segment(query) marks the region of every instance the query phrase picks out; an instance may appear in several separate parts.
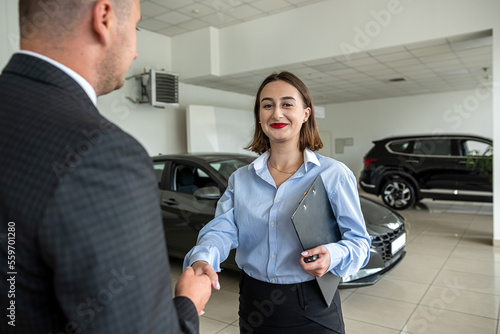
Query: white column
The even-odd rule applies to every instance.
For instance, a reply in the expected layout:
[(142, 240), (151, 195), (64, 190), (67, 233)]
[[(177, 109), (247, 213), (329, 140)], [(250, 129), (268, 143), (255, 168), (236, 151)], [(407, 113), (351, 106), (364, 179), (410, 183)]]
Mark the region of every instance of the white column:
[(493, 134), (494, 148), (493, 185), (494, 193), (493, 216), (493, 245), (500, 247), (500, 168), (500, 25), (497, 24), (497, 27), (493, 29), (493, 108)]

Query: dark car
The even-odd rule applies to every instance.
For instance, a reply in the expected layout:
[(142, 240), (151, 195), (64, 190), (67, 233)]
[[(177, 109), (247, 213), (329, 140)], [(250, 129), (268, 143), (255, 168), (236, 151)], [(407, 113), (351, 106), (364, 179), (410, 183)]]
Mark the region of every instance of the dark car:
[[(173, 257), (182, 258), (196, 243), (199, 230), (214, 217), (217, 201), (226, 188), (229, 176), (237, 169), (246, 165), (253, 161), (256, 157), (247, 155), (214, 153), (192, 155), (188, 154), (156, 156), (152, 158), (157, 175), (164, 226), (169, 255)], [(343, 278), (340, 287), (355, 287), (373, 284), (379, 280), (383, 274), (395, 266), (405, 256), (406, 234), (404, 218), (395, 212), (367, 198), (360, 197), (361, 205), (366, 222), (367, 229), (371, 237), (372, 243), (369, 263), (355, 275)], [(235, 262), (233, 250), (227, 260), (221, 264), (224, 268), (239, 270)]]
[(491, 202), (493, 197), (492, 186), (492, 140), (478, 136), (460, 135), (419, 135), (394, 137), (373, 141), (374, 147), (364, 156), (364, 168), (361, 173), (359, 181), (361, 188), (368, 193), (380, 195), (384, 203), (394, 209), (402, 210), (410, 207), (423, 198), (430, 198), (436, 200), (451, 200)]

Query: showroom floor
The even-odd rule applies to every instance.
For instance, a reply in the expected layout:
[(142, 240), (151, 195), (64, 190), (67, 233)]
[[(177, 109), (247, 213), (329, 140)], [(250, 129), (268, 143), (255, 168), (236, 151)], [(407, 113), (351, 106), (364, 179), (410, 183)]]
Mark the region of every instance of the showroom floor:
[[(414, 333), (441, 334), (475, 333), (500, 334), (499, 323), (500, 289), (500, 248), (491, 247), (492, 233), (492, 205), (479, 203), (424, 201), (416, 208), (400, 212), (406, 219), (408, 235), (405, 260), (373, 286), (354, 289), (340, 289), (347, 334), (361, 333), (380, 334)], [(214, 291), (201, 319), (201, 334), (238, 334), (238, 274), (230, 271), (225, 271), (220, 274), (221, 291)], [(172, 277), (175, 281), (181, 272), (181, 261), (172, 259)]]

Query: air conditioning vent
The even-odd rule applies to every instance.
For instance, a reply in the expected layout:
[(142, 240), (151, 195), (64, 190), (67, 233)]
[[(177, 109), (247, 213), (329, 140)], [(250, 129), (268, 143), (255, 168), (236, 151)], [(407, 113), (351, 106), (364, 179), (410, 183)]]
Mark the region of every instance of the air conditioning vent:
[(161, 107), (169, 105), (175, 105), (179, 103), (178, 96), (178, 76), (167, 72), (154, 70), (150, 70), (148, 83), (147, 84), (147, 88), (150, 104), (156, 107)]

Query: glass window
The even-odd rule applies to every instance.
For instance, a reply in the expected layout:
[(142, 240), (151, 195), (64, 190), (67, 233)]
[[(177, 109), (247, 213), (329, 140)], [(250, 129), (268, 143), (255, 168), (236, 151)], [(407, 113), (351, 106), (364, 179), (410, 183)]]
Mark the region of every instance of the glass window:
[(192, 166), (186, 165), (177, 165), (174, 170), (172, 186), (172, 189), (176, 191), (193, 194), (197, 188), (195, 185), (195, 172), (196, 168)]
[(200, 168), (195, 166), (189, 165), (179, 164), (175, 166), (173, 175), (172, 190), (186, 193), (193, 194), (197, 189), (212, 186), (217, 186), (217, 183), (209, 176), (207, 172)]
[(464, 140), (462, 145), (463, 151), (463, 155), (468, 156), (466, 155), (475, 156), (491, 156), (493, 152), (492, 147), (490, 144), (485, 142), (473, 140)]
[(423, 139), (415, 141), (413, 150), (413, 154), (421, 155), (444, 156), (451, 156), (451, 140), (447, 139), (439, 138), (433, 138), (431, 139)]
[(233, 159), (231, 160), (227, 160), (214, 162), (210, 163), (211, 167), (213, 168), (222, 176), (227, 180), (228, 180), (230, 175), (239, 168), (248, 165), (249, 161), (244, 161)]
[(165, 162), (154, 162), (153, 165), (154, 169), (157, 179), (158, 185), (160, 185), (162, 179), (163, 173), (165, 166)]
[(399, 141), (391, 142), (389, 145), (390, 150), (394, 151), (392, 152), (403, 153), (408, 153), (408, 150), (410, 146), (410, 142), (409, 140), (405, 140), (403, 141)]

